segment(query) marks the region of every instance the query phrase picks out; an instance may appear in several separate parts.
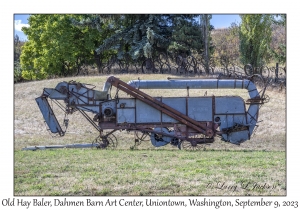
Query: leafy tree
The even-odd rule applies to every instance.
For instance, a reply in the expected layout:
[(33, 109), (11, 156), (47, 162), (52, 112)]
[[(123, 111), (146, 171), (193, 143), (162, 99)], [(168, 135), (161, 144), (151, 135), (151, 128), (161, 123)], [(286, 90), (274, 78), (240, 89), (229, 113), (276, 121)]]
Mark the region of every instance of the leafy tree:
[(15, 35), (14, 40), (14, 60), (15, 62), (19, 62), (20, 61), (21, 49), (24, 44), (24, 43), (25, 42), (20, 40), (18, 35)]
[[(156, 43), (168, 42), (169, 41), (162, 36), (160, 37), (161, 31), (165, 30), (166, 25), (164, 24), (159, 15), (152, 15), (143, 14), (139, 15), (91, 15), (84, 20), (75, 24), (80, 25), (88, 25), (94, 28), (97, 28), (101, 34), (103, 33), (107, 34), (107, 36), (96, 50), (98, 54), (102, 54), (108, 51), (112, 51), (116, 53), (118, 58), (121, 59), (127, 54), (131, 56), (134, 60), (150, 52), (144, 52), (147, 48), (145, 47), (149, 41), (147, 37), (147, 29), (148, 31), (148, 38), (150, 32), (153, 33), (153, 45), (155, 40)], [(103, 25), (109, 25), (109, 30), (103, 27)]]
[(14, 82), (18, 82), (22, 80), (22, 70), (20, 64), (20, 58), (22, 49), (21, 49), (24, 44), (24, 42), (20, 40), (18, 35), (17, 34), (14, 38)]
[(273, 58), (275, 59), (275, 61), (281, 64), (285, 64), (286, 62), (286, 15), (284, 14), (280, 14), (282, 15), (274, 15), (273, 18), (272, 32), (273, 30), (272, 37), (271, 50)]
[(30, 15), (28, 22), (30, 27), (22, 29), (27, 36), (28, 40), (23, 47), (23, 52), (21, 56), (21, 64), (23, 71), (23, 77), (27, 79), (41, 79), (45, 78), (49, 75), (60, 75), (67, 76), (79, 70), (80, 66), (91, 61), (94, 57), (94, 50), (97, 43), (96, 39), (100, 39), (99, 33), (94, 33), (97, 31), (86, 28), (82, 28), (80, 29), (72, 24), (71, 19), (72, 18), (80, 20), (84, 15), (66, 15), (56, 14), (52, 15), (44, 14), (41, 15)]
[(137, 59), (147, 57), (147, 58), (155, 56), (159, 52), (170, 50), (171, 51), (177, 51), (194, 49), (199, 50), (202, 41), (198, 40), (200, 35), (199, 28), (196, 24), (194, 19), (195, 15), (170, 15), (142, 14), (130, 14), (128, 15), (91, 15), (81, 22), (74, 22), (74, 24), (83, 26), (88, 25), (99, 30), (100, 33), (107, 33), (107, 28), (103, 28), (103, 25), (108, 24), (110, 27), (110, 35), (107, 36), (96, 50), (98, 54), (102, 54), (108, 51), (113, 51), (119, 59), (121, 59), (128, 55), (133, 59)]
[(220, 64), (228, 71), (230, 64), (237, 64), (237, 60), (239, 57), (239, 28), (237, 24), (233, 23), (229, 28), (213, 30), (212, 35), (212, 40), (214, 47), (215, 45), (214, 53), (214, 57), (218, 59), (218, 64)]
[(241, 60), (242, 64), (251, 64), (255, 68), (260, 66), (268, 62), (270, 58), (270, 49), (271, 35), (272, 29), (271, 31), (272, 19), (272, 15), (260, 14), (251, 14), (247, 15), (241, 15), (241, 23), (239, 36), (240, 38), (240, 46)]
[(209, 65), (211, 52), (210, 47), (210, 43), (211, 39), (210, 34), (211, 29), (210, 28), (210, 20), (212, 17), (212, 15), (204, 14), (200, 16), (202, 35), (203, 35), (202, 40), (204, 44), (204, 49), (203, 53), (205, 68), (206, 73), (209, 74)]
[(15, 83), (18, 82), (22, 81), (22, 70), (20, 64), (20, 63), (15, 61), (14, 64), (14, 81)]
[(43, 79), (50, 75), (61, 75), (66, 76), (74, 73), (84, 64), (91, 64), (96, 62), (100, 70), (101, 62), (109, 59), (112, 54), (121, 59), (130, 57), (135, 60), (154, 57), (160, 52), (165, 52), (170, 51), (180, 53), (191, 53), (191, 51), (202, 52), (204, 46), (201, 37), (201, 31), (199, 26), (195, 20), (196, 15), (173, 15), (169, 14), (165, 15), (147, 14), (110, 15), (106, 14), (59, 15), (30, 15), (29, 22), (30, 27), (22, 29), (28, 38), (28, 42), (24, 45), (21, 57), (21, 65), (23, 69), (23, 77), (27, 79)]

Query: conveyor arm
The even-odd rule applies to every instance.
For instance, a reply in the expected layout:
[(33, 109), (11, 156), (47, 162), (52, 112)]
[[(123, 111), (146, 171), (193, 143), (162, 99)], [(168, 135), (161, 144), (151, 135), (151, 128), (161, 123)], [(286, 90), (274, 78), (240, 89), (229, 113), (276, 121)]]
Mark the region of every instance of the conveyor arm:
[(137, 89), (132, 87), (126, 83), (117, 78), (113, 76), (112, 76), (107, 79), (107, 83), (109, 83), (113, 86), (138, 99), (169, 116), (175, 119), (193, 129), (211, 138), (214, 134), (213, 130), (200, 124), (200, 123), (193, 119), (181, 113), (173, 108), (158, 100)]

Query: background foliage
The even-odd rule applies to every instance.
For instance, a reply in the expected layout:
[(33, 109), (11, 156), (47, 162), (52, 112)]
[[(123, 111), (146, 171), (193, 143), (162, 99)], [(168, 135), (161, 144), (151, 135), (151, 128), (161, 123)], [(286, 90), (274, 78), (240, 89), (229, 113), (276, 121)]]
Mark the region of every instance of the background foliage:
[[(277, 62), (284, 65), (286, 60), (286, 15), (241, 15), (242, 21), (240, 25), (234, 24), (228, 28), (215, 30), (207, 17), (208, 34), (204, 29), (203, 15), (163, 14), (128, 14), (124, 15), (90, 14), (73, 15), (69, 14), (36, 14), (30, 16), (28, 20), (30, 27), (22, 29), (29, 39), (25, 42), (20, 42), (17, 36), (14, 43), (15, 61), (14, 70), (15, 82), (26, 80), (37, 80), (55, 77), (77, 75), (82, 68), (86, 66), (97, 67), (99, 73), (102, 73), (103, 66), (108, 64), (112, 58), (125, 59), (132, 63), (140, 63), (147, 58), (157, 58), (162, 51), (167, 54), (184, 56), (192, 55), (204, 60), (207, 68), (211, 64), (227, 66), (231, 63), (244, 65), (250, 63), (253, 67)], [(208, 48), (208, 56), (204, 50)]]

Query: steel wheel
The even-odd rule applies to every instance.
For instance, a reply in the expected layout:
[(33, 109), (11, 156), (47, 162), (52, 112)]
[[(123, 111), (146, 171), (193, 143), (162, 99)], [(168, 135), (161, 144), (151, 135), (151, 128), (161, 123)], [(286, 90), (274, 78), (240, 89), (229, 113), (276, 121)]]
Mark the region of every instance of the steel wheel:
[(107, 139), (109, 143), (107, 147), (107, 148), (114, 149), (117, 147), (117, 137), (116, 139), (115, 135), (111, 134), (111, 135), (107, 137)]
[(263, 66), (260, 68), (260, 72), (263, 78), (269, 78), (270, 72), (269, 68), (267, 66)]
[(244, 67), (244, 71), (247, 76), (249, 76), (253, 75), (254, 72), (253, 71), (252, 65), (250, 64), (246, 64)]
[(164, 53), (160, 53), (158, 57), (160, 63), (167, 64), (168, 64), (168, 58), (166, 54)]
[(119, 62), (119, 69), (121, 70), (119, 70), (121, 74), (128, 73), (128, 69), (129, 67), (128, 63), (125, 62), (127, 61), (121, 60)]
[(166, 74), (171, 73), (171, 69), (169, 65), (165, 63), (162, 64), (160, 70), (161, 68), (161, 72), (162, 74), (166, 73), (168, 73)]
[(188, 68), (188, 73), (192, 74), (194, 74), (192, 73), (197, 74), (197, 69), (198, 71), (197, 67), (197, 63), (196, 59), (192, 56), (188, 56), (187, 58)]
[(155, 60), (154, 59), (152, 69), (152, 73), (160, 73), (161, 71), (161, 65), (159, 61)]
[(100, 144), (99, 148), (104, 149), (115, 149), (117, 146), (117, 138), (112, 134), (108, 135), (110, 136), (102, 136), (101, 138), (102, 142)]
[(148, 141), (151, 139), (147, 139), (148, 136), (149, 138), (150, 134), (149, 132), (143, 132), (135, 131), (135, 134), (136, 138), (140, 140), (141, 141)]
[(190, 151), (196, 151), (201, 150), (205, 147), (204, 146), (203, 144), (197, 144), (196, 140), (192, 140), (186, 141), (188, 140), (184, 140), (180, 142), (179, 149)]
[(136, 139), (135, 140), (135, 145), (133, 146), (138, 146), (144, 141), (150, 141), (150, 133), (148, 132), (143, 132), (135, 131), (135, 135)]
[(193, 75), (193, 74), (197, 73), (197, 68), (196, 67), (189, 64), (188, 64), (185, 69), (185, 74), (189, 75)]
[(147, 58), (149, 59), (144, 60), (142, 64), (142, 73), (146, 74), (151, 72), (152, 68), (153, 68), (153, 64), (151, 59)]

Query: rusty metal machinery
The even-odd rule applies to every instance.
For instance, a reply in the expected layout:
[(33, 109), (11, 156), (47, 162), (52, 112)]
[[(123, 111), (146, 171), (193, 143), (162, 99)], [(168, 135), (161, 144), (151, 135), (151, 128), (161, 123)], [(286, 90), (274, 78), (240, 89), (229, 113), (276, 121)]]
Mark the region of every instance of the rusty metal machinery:
[[(43, 94), (35, 99), (51, 132), (63, 136), (65, 133), (58, 122), (48, 101), (50, 99), (56, 101), (62, 100), (66, 106), (59, 104), (66, 114), (71, 114), (77, 110), (101, 133), (97, 139), (97, 144), (99, 148), (117, 147), (117, 140), (113, 133), (118, 130), (134, 131), (137, 137), (135, 141), (138, 145), (148, 135), (153, 146), (158, 147), (168, 144), (176, 146), (180, 149), (188, 149), (195, 150), (200, 148), (205, 144), (214, 142), (214, 137), (219, 136), (222, 140), (238, 145), (244, 141), (249, 140), (258, 122), (258, 115), (260, 107), (264, 102), (264, 90), (261, 97), (253, 81), (246, 79), (197, 79), (191, 80), (179, 79), (157, 80), (134, 80), (127, 83), (113, 76), (109, 76), (101, 92), (88, 85), (73, 81), (59, 83), (54, 89), (50, 88), (44, 88)], [(239, 96), (219, 96), (179, 97), (153, 97), (145, 93), (141, 89), (247, 89), (250, 97), (246, 102)], [(115, 98), (112, 98), (110, 93), (111, 87), (117, 88), (117, 92), (122, 91), (128, 94), (131, 97), (123, 98), (119, 98), (117, 93)], [(86, 112), (94, 113), (93, 120)], [(109, 130), (108, 134), (104, 134), (103, 130)], [(65, 126), (69, 122), (65, 119)], [(246, 103), (248, 108), (246, 111)]]

